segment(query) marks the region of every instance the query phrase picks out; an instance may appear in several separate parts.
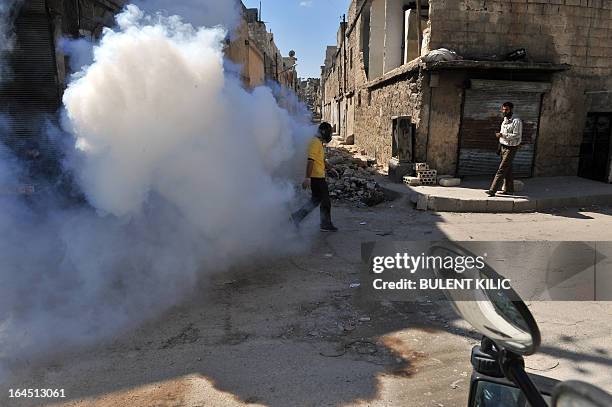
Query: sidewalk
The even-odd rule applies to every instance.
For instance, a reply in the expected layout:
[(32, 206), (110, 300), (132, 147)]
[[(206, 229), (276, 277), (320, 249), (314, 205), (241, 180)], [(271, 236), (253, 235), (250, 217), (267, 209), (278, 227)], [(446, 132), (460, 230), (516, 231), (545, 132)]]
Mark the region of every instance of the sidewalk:
[(521, 179), (525, 184), (524, 190), (511, 197), (498, 196), (489, 198), (484, 191), (488, 188), (490, 179), (480, 178), (468, 178), (458, 187), (426, 186), (411, 187), (407, 185), (385, 182), (381, 185), (396, 193), (408, 194), (412, 203), (416, 204), (417, 209), (446, 212), (488, 212), (492, 213), (535, 212), (547, 209), (569, 207), (578, 207), (596, 205), (612, 205), (612, 185), (577, 177), (543, 177), (539, 178)]

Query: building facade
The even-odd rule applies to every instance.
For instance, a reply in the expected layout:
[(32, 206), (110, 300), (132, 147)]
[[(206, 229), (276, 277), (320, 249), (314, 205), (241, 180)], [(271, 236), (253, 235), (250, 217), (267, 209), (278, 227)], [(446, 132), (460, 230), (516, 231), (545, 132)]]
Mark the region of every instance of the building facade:
[(239, 23), (234, 32), (230, 34), (226, 40), (225, 54), (228, 59), (237, 65), (243, 85), (247, 88), (253, 88), (265, 84), (265, 67), (264, 54), (250, 36), (249, 27), (249, 21), (252, 19), (258, 19), (258, 9), (248, 9), (242, 5), (241, 10), (241, 16)]
[(298, 93), (299, 98), (302, 103), (304, 103), (309, 110), (312, 114), (314, 120), (319, 120), (321, 117), (321, 99), (320, 78), (307, 78), (309, 79), (301, 80), (300, 83)]
[[(515, 103), (515, 114), (524, 121), (524, 141), (515, 161), (515, 171), (521, 176), (575, 175), (610, 182), (610, 139), (612, 132), (612, 0), (512, 0), (434, 0), (417, 2), (406, 0), (353, 0), (346, 20), (340, 27), (334, 55), (322, 70), (323, 118), (335, 124), (339, 135), (362, 146), (380, 162), (396, 167), (415, 162), (427, 162), (440, 173), (464, 176), (493, 174), (498, 164), (496, 132), (501, 121), (499, 107), (505, 100)], [(449, 53), (436, 60), (428, 51), (442, 49), (454, 50), (461, 60)], [(520, 49), (527, 51), (525, 56), (512, 52)]]
[(29, 0), (12, 9), (10, 14), (13, 44), (2, 56), (4, 67), (4, 75), (0, 83), (0, 113), (2, 117), (2, 141), (20, 157), (31, 163), (31, 169), (35, 176), (56, 174), (59, 170), (58, 161), (58, 149), (56, 141), (49, 138), (43, 130), (47, 122), (56, 122), (63, 92), (66, 85), (68, 70), (68, 57), (64, 55), (59, 45), (62, 38), (96, 38), (101, 34), (103, 27), (114, 24), (114, 16), (123, 6), (125, 0)]

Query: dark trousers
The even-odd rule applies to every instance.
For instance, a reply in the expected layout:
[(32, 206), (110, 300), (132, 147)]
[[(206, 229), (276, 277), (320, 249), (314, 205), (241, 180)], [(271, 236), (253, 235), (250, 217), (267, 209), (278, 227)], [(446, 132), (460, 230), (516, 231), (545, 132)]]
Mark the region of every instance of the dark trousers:
[(514, 187), (513, 168), (513, 161), (519, 146), (509, 146), (501, 145), (500, 153), (501, 157), (501, 162), (498, 170), (494, 178), (490, 188), (490, 192), (497, 192), (503, 182), (505, 192), (513, 192)]
[(321, 227), (327, 227), (332, 225), (331, 216), (331, 199), (330, 201), (328, 186), (325, 178), (311, 178), (311, 184), (312, 196), (311, 200), (307, 203), (299, 210), (292, 215), (293, 219), (298, 223), (300, 222), (311, 212), (318, 206), (320, 206), (320, 223)]

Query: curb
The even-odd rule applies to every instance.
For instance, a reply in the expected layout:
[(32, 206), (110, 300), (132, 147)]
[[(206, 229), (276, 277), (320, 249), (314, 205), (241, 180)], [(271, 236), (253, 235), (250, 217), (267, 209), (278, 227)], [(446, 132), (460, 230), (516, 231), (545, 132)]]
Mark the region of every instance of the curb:
[(464, 199), (435, 196), (416, 192), (413, 192), (410, 197), (411, 202), (416, 205), (416, 209), (443, 212), (471, 212), (494, 213), (515, 213), (536, 212), (548, 209), (570, 207), (590, 206), (597, 205), (612, 205), (612, 194), (603, 194), (595, 195), (540, 198), (531, 199), (527, 198), (511, 198), (499, 197), (479, 199)]

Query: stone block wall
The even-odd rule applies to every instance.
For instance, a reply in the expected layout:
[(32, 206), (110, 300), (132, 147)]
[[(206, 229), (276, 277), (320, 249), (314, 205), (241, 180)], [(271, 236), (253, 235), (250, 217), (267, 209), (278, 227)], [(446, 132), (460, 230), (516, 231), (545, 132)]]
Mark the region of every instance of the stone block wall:
[(526, 48), (530, 59), (536, 62), (568, 63), (583, 74), (596, 75), (608, 74), (612, 66), (612, 0), (430, 0), (431, 48), (449, 47), (466, 58), (476, 59), (483, 57), (502, 56), (517, 48)]

